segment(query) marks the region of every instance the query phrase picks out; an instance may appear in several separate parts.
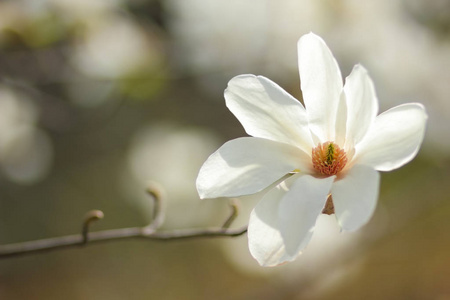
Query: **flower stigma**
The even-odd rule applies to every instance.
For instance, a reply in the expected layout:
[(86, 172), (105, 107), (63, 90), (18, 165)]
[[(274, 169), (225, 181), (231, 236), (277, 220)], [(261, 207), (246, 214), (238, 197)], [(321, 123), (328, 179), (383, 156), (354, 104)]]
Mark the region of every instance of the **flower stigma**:
[(314, 169), (318, 171), (321, 175), (331, 176), (336, 174), (342, 170), (345, 166), (347, 162), (347, 157), (346, 152), (333, 142), (328, 141), (322, 144), (319, 142), (318, 146), (312, 149), (312, 161)]

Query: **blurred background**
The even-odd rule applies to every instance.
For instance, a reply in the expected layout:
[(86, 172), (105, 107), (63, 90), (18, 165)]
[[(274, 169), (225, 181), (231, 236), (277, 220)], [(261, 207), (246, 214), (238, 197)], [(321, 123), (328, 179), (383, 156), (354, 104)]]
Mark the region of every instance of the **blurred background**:
[[(223, 92), (229, 79), (241, 73), (260, 74), (272, 79), (296, 97), (301, 98), (297, 65), (296, 42), (300, 36), (311, 31), (323, 37), (338, 60), (344, 77), (349, 74), (354, 64), (361, 63), (368, 69), (375, 83), (380, 103), (380, 112), (401, 103), (420, 102), (426, 106), (429, 117), (426, 139), (418, 157), (400, 170), (383, 174), (379, 204), (372, 221), (357, 233), (340, 233), (333, 216), (321, 216), (311, 243), (296, 262), (275, 268), (260, 268), (247, 251), (247, 237), (163, 242), (139, 240), (127, 240), (0, 260), (0, 299), (358, 299), (450, 299), (450, 11), (450, 2), (443, 0), (313, 1), (295, 0), (14, 0), (0, 2), (0, 243), (4, 244), (78, 233), (85, 213), (93, 208), (105, 212), (105, 219), (92, 225), (92, 230), (146, 225), (150, 219), (153, 205), (144, 190), (150, 181), (161, 183), (167, 196), (167, 215), (163, 229), (217, 226), (228, 216), (227, 198), (200, 202), (195, 189), (197, 171), (208, 156), (227, 140), (246, 135), (240, 124), (225, 107)], [(244, 225), (258, 197), (246, 197), (241, 200), (241, 214), (234, 226)]]

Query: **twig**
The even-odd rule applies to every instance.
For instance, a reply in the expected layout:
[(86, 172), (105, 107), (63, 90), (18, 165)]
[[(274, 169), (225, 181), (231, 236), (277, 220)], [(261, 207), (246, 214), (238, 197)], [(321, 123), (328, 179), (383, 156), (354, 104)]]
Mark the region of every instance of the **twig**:
[(4, 245), (0, 246), (0, 259), (54, 250), (84, 246), (91, 244), (123, 239), (140, 238), (152, 240), (163, 240), (163, 241), (195, 238), (216, 237), (237, 237), (247, 232), (247, 226), (239, 228), (233, 229), (228, 228), (236, 217), (238, 212), (236, 201), (231, 202), (232, 213), (227, 219), (222, 227), (218, 228), (217, 227), (200, 229), (187, 229), (157, 232), (164, 220), (163, 201), (163, 197), (160, 190), (150, 187), (147, 192), (151, 195), (154, 202), (154, 209), (152, 221), (147, 225), (143, 227), (137, 227), (123, 228), (93, 232), (89, 232), (89, 227), (92, 222), (103, 218), (103, 212), (96, 210), (88, 212), (83, 223), (82, 233), (78, 234), (19, 243)]
[(85, 217), (85, 221), (83, 223), (82, 232), (83, 240), (83, 244), (86, 244), (88, 241), (88, 237), (89, 227), (92, 222), (103, 219), (104, 217), (104, 215), (102, 211), (98, 210), (92, 210), (87, 213)]
[(222, 226), (222, 228), (229, 228), (229, 227), (236, 218), (238, 216), (239, 208), (237, 200), (238, 199), (232, 198), (229, 204), (231, 209), (231, 213), (229, 217), (227, 219)]
[(147, 189), (147, 193), (152, 197), (153, 201), (153, 211), (152, 220), (147, 226), (143, 228), (144, 233), (148, 235), (153, 233), (159, 228), (160, 228), (164, 221), (165, 215), (163, 205), (163, 198), (164, 200), (162, 189), (154, 183), (150, 183)]

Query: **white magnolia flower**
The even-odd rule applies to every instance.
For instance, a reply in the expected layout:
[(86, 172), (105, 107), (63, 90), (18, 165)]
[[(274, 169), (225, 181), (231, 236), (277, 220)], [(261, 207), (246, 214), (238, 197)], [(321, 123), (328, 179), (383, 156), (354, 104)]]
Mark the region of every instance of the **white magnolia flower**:
[(250, 137), (237, 138), (226, 143), (208, 158), (202, 167), (197, 179), (197, 188), (201, 198), (234, 197), (258, 192), (290, 174), (283, 182), (267, 192), (251, 213), (248, 230), (249, 248), (252, 255), (262, 266), (274, 266), (295, 259), (311, 238), (317, 218), (322, 212), (334, 213), (342, 230), (357, 230), (369, 220), (375, 210), (379, 188), (379, 171), (389, 171), (400, 167), (412, 160), (417, 153), (423, 139), (427, 117), (424, 107), (417, 103), (399, 105), (377, 116), (378, 104), (373, 84), (365, 69), (361, 65), (356, 65), (343, 86), (341, 74), (337, 62), (322, 39), (311, 32), (298, 40), (298, 50), (301, 87), (306, 108), (298, 101), (273, 82), (263, 76), (241, 75), (233, 78), (224, 92), (227, 106), (243, 125)]

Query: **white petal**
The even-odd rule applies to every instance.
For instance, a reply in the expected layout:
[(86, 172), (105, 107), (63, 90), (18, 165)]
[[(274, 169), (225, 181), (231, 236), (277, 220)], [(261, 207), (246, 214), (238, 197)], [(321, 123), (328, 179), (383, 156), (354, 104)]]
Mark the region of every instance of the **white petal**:
[(416, 103), (410, 103), (395, 107), (377, 116), (374, 123), (367, 134), (360, 143), (356, 145), (356, 152), (354, 161), (359, 164), (363, 164), (371, 166), (377, 170), (382, 171), (389, 171), (400, 167), (412, 160), (418, 152), (424, 136), (425, 128), (427, 117), (424, 107), (420, 104)]
[[(256, 206), (253, 210), (250, 215), (248, 230), (248, 240), (250, 253), (258, 262), (261, 266), (273, 266), (278, 265), (283, 260), (284, 252), (284, 243), (280, 233), (278, 223), (279, 219), (278, 214), (279, 204), (286, 192), (283, 186), (286, 182), (284, 182), (268, 192)], [(286, 180), (292, 180), (292, 177), (296, 177), (300, 175), (295, 175)]]
[(299, 149), (290, 145), (269, 140), (250, 137), (245, 137), (232, 140), (226, 143), (208, 158), (201, 168), (197, 180), (197, 189), (201, 198), (229, 197), (233, 197), (255, 193), (260, 191), (267, 187), (288, 173), (296, 169), (304, 171), (310, 171), (311, 158)]
[(336, 122), (335, 129), (336, 127), (336, 132), (334, 141), (339, 145), (342, 147), (344, 146), (346, 141), (346, 137), (347, 125), (346, 126), (347, 118), (347, 114), (348, 108), (347, 110), (346, 96), (344, 92), (342, 91), (339, 102), (337, 111)]
[(299, 147), (305, 151), (309, 152), (313, 146), (307, 122), (307, 118), (305, 110), (301, 103), (290, 95), (275, 83), (265, 77), (252, 75), (240, 75), (230, 80), (224, 94), (227, 106), (234, 115), (238, 118), (248, 134), (253, 136), (291, 144)]
[(298, 59), (302, 93), (304, 101), (307, 111), (310, 128), (319, 138), (322, 142), (334, 140), (334, 129), (338, 104), (342, 88), (342, 77), (337, 63), (331, 52), (323, 40), (315, 34), (311, 33), (301, 37), (298, 43)]
[(329, 192), (335, 178), (335, 176), (331, 176), (326, 178), (316, 178), (312, 176), (306, 175), (296, 180), (293, 184), (289, 193), (287, 193), (280, 203), (279, 211), (280, 225), (280, 229), (285, 245), (285, 250), (289, 261), (295, 259), (302, 249), (305, 248), (312, 234), (317, 218), (324, 208)]
[(355, 230), (366, 224), (373, 214), (376, 207), (379, 191), (379, 185), (380, 177), (378, 172), (369, 166), (359, 165), (355, 165), (343, 178), (335, 182), (331, 190), (336, 216), (340, 225), (343, 230)]
[(251, 213), (248, 230), (249, 248), (252, 255), (262, 266), (275, 266), (285, 262), (294, 260), (309, 241), (312, 235), (316, 220), (323, 208), (334, 177), (330, 177), (325, 179), (318, 179), (308, 175), (297, 174), (289, 178), (275, 188), (268, 192)]
[(351, 73), (346, 79), (344, 89), (346, 97), (348, 111), (347, 114), (347, 133), (346, 142), (354, 145), (358, 143), (365, 135), (374, 121), (378, 112), (378, 102), (373, 83), (366, 70), (360, 65), (356, 65), (353, 69)]

